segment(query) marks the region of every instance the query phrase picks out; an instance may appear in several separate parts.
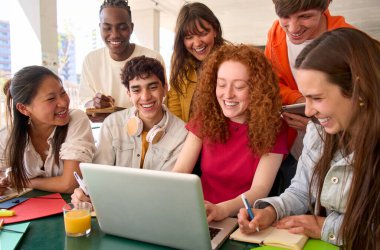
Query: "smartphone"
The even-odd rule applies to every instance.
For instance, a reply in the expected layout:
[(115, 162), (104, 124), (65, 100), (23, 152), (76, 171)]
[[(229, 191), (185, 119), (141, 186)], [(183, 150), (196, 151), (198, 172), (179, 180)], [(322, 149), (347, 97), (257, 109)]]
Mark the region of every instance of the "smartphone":
[(305, 103), (296, 103), (298, 104), (286, 105), (282, 106), (282, 112), (286, 112), (294, 114), (297, 114), (306, 117), (305, 112)]

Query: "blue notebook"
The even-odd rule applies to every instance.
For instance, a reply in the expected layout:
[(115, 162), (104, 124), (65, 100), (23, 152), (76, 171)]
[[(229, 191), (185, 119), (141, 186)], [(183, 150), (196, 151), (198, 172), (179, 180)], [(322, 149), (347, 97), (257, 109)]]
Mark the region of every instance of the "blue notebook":
[(0, 208), (3, 209), (8, 209), (13, 207), (29, 199), (30, 198), (21, 197), (18, 197), (11, 199), (0, 203)]
[(2, 231), (0, 228), (0, 249), (3, 250), (11, 250), (15, 249), (18, 243), (24, 234), (28, 227), (30, 223), (31, 222), (22, 222), (24, 223), (20, 223), (2, 226), (5, 229), (15, 230), (21, 232), (21, 233), (16, 232)]

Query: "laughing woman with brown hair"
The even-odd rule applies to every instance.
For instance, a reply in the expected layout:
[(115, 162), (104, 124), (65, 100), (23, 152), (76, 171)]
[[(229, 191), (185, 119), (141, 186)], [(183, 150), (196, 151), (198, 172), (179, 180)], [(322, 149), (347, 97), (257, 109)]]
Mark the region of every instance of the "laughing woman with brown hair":
[[(297, 75), (300, 90), (306, 99), (306, 115), (317, 118), (320, 125), (309, 123), (304, 141), (304, 148), (297, 167), (297, 172), (290, 187), (280, 196), (259, 200), (255, 203), (254, 218), (250, 223), (244, 209), (239, 212), (239, 227), (245, 234), (256, 230), (256, 226), (263, 230), (277, 220), (277, 227), (287, 229), (294, 233), (300, 233), (338, 245), (342, 245), (344, 249), (379, 249), (380, 229), (380, 98), (380, 43), (363, 32), (348, 28), (341, 28), (324, 34), (304, 49), (296, 60)], [(308, 211), (312, 215), (305, 215)]]

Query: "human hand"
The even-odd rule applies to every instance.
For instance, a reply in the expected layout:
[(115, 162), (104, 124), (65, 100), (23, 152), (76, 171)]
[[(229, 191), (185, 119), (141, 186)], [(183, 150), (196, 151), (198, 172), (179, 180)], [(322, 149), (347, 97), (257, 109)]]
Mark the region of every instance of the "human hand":
[(276, 213), (273, 207), (269, 206), (263, 209), (252, 209), (252, 210), (254, 214), (254, 220), (250, 221), (247, 210), (245, 208), (241, 208), (238, 214), (238, 222), (241, 232), (247, 234), (255, 232), (261, 229), (264, 229), (268, 227), (273, 224), (277, 217)]
[(71, 203), (75, 204), (81, 202), (90, 202), (91, 204), (91, 200), (89, 196), (86, 196), (81, 188), (77, 188), (73, 191), (75, 192), (71, 195)]
[(0, 177), (0, 187), (8, 187), (10, 186), (10, 182), (9, 177)]
[(112, 113), (94, 113), (92, 114), (88, 114), (88, 118), (92, 121), (90, 122), (97, 123), (102, 123), (105, 119), (105, 118), (111, 114)]
[(8, 169), (4, 169), (0, 170), (0, 195), (1, 195), (10, 187), (11, 183), (9, 177), (10, 168), (6, 168)]
[(210, 202), (206, 201), (204, 201), (206, 211), (207, 219), (208, 222), (214, 221), (218, 221), (222, 220), (227, 217), (228, 217), (228, 213), (225, 210), (223, 206), (218, 204), (214, 204)]
[(101, 93), (96, 93), (92, 100), (93, 103), (92, 104), (94, 108), (106, 108), (114, 106), (115, 100), (112, 96), (106, 96)]
[(297, 130), (306, 131), (306, 127), (310, 119), (310, 118), (295, 114), (286, 112), (283, 112), (282, 115), (285, 120), (289, 126)]
[(301, 96), (303, 97), (298, 98), (295, 102), (295, 104), (301, 103), (305, 103), (306, 101), (305, 97)]
[[(113, 106), (115, 102), (114, 98), (110, 96), (106, 96), (100, 93), (96, 93), (92, 100), (87, 102), (85, 105), (86, 108), (98, 108), (96, 109), (111, 107)], [(93, 122), (95, 123), (99, 122), (103, 122), (106, 117), (112, 113), (90, 113), (92, 114), (88, 114), (88, 118)]]
[(4, 181), (2, 178), (0, 181), (0, 195), (3, 195), (4, 194), (6, 190), (8, 190), (9, 185), (7, 181)]
[(321, 237), (321, 233), (323, 224), (326, 218), (327, 217), (323, 217), (311, 215), (299, 215), (297, 216), (289, 216), (282, 219), (277, 222), (276, 227), (282, 229), (288, 229), (290, 233), (300, 234), (304, 234), (311, 238), (320, 239)]

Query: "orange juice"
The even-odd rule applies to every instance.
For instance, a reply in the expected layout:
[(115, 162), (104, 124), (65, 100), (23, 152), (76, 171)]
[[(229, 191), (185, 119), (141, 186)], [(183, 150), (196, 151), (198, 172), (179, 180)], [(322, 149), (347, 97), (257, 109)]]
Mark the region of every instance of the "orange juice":
[(79, 210), (74, 210), (68, 211), (64, 214), (64, 218), (65, 230), (68, 235), (77, 236), (84, 235), (88, 233), (91, 227), (91, 218), (89, 210), (83, 209), (77, 209)]

